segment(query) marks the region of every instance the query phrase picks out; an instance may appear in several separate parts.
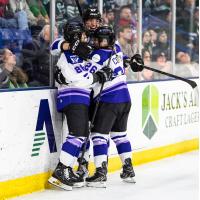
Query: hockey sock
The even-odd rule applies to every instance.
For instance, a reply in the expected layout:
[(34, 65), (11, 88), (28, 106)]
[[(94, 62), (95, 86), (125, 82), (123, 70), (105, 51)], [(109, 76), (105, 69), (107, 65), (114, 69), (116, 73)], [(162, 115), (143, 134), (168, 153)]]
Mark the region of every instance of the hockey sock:
[(126, 132), (111, 132), (110, 135), (111, 138), (114, 142), (116, 146), (118, 153), (123, 164), (126, 162), (124, 162), (126, 158), (130, 158), (132, 157), (131, 153), (132, 151), (130, 142), (128, 138), (127, 139), (127, 135)]
[(79, 154), (80, 150), (85, 138), (83, 137), (77, 137), (70, 135), (68, 135), (66, 141), (63, 143), (60, 156), (60, 160), (64, 165), (68, 166), (73, 167), (73, 165)]
[(102, 163), (105, 161), (107, 164), (108, 145), (107, 144), (108, 140), (108, 136), (110, 135), (97, 133), (92, 133), (93, 148), (94, 156), (94, 160), (96, 168), (101, 167), (102, 167)]

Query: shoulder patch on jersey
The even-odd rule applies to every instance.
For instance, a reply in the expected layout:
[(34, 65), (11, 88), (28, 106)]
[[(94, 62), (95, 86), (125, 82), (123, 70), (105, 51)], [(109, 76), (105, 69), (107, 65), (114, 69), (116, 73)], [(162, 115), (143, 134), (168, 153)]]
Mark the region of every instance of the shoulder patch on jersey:
[(83, 59), (76, 55), (75, 55), (68, 51), (65, 51), (64, 53), (67, 59), (68, 63), (73, 64), (82, 63), (83, 61)]
[(101, 59), (101, 58), (99, 54), (94, 54), (92, 57), (92, 61), (96, 62), (97, 64)]
[(70, 55), (70, 58), (73, 63), (73, 64), (78, 63), (79, 59), (80, 58), (76, 55), (72, 55), (71, 57)]
[(112, 60), (115, 65), (122, 62), (123, 61), (123, 57), (121, 55), (115, 54), (112, 58)]
[[(97, 63), (101, 65), (109, 58), (111, 54), (111, 50), (108, 50), (100, 49), (98, 50), (94, 50), (91, 55), (91, 58), (93, 61)], [(98, 60), (98, 58), (100, 58), (99, 61), (98, 61), (95, 60), (96, 58)], [(95, 54), (95, 57), (94, 61), (93, 58), (93, 57)]]

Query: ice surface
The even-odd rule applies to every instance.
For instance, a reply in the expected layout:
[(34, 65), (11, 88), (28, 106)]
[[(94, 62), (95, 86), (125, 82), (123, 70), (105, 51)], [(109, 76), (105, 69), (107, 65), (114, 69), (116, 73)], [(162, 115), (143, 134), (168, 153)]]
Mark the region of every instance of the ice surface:
[(199, 172), (198, 151), (193, 151), (193, 152), (182, 154), (147, 164), (135, 167), (136, 177), (136, 184), (126, 183), (122, 182), (119, 176), (119, 171), (108, 175), (108, 179), (107, 188), (86, 188), (88, 187), (73, 189), (73, 191), (65, 191), (54, 188), (40, 192), (35, 193), (11, 199), (14, 200), (198, 200), (198, 193), (199, 189), (198, 176)]

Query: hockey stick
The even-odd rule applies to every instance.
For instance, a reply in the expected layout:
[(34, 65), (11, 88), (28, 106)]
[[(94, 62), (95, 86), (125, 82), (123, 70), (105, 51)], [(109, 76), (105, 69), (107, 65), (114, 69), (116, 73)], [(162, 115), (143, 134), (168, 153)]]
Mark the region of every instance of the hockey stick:
[(80, 16), (82, 17), (82, 13), (83, 15), (82, 10), (80, 4), (78, 0), (75, 0), (77, 6), (79, 11)]
[(143, 66), (144, 68), (158, 73), (163, 74), (167, 76), (172, 77), (176, 79), (181, 80), (187, 83), (194, 89), (196, 86), (197, 88), (197, 86), (196, 82), (192, 81), (193, 80), (186, 79), (182, 77), (177, 76), (163, 71), (157, 70), (157, 69), (146, 66)]

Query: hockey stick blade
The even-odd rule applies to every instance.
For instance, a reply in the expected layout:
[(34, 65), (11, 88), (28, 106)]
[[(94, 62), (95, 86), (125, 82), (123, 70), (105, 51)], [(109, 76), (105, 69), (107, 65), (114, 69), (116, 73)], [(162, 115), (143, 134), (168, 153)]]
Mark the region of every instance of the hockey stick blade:
[(179, 80), (183, 81), (189, 84), (193, 89), (197, 87), (197, 86), (196, 82), (192, 81), (193, 80), (186, 79), (182, 77), (177, 76), (173, 74), (168, 73), (163, 71), (157, 70), (157, 69), (145, 66), (143, 66), (144, 68), (158, 73), (163, 74), (167, 76), (172, 77)]

